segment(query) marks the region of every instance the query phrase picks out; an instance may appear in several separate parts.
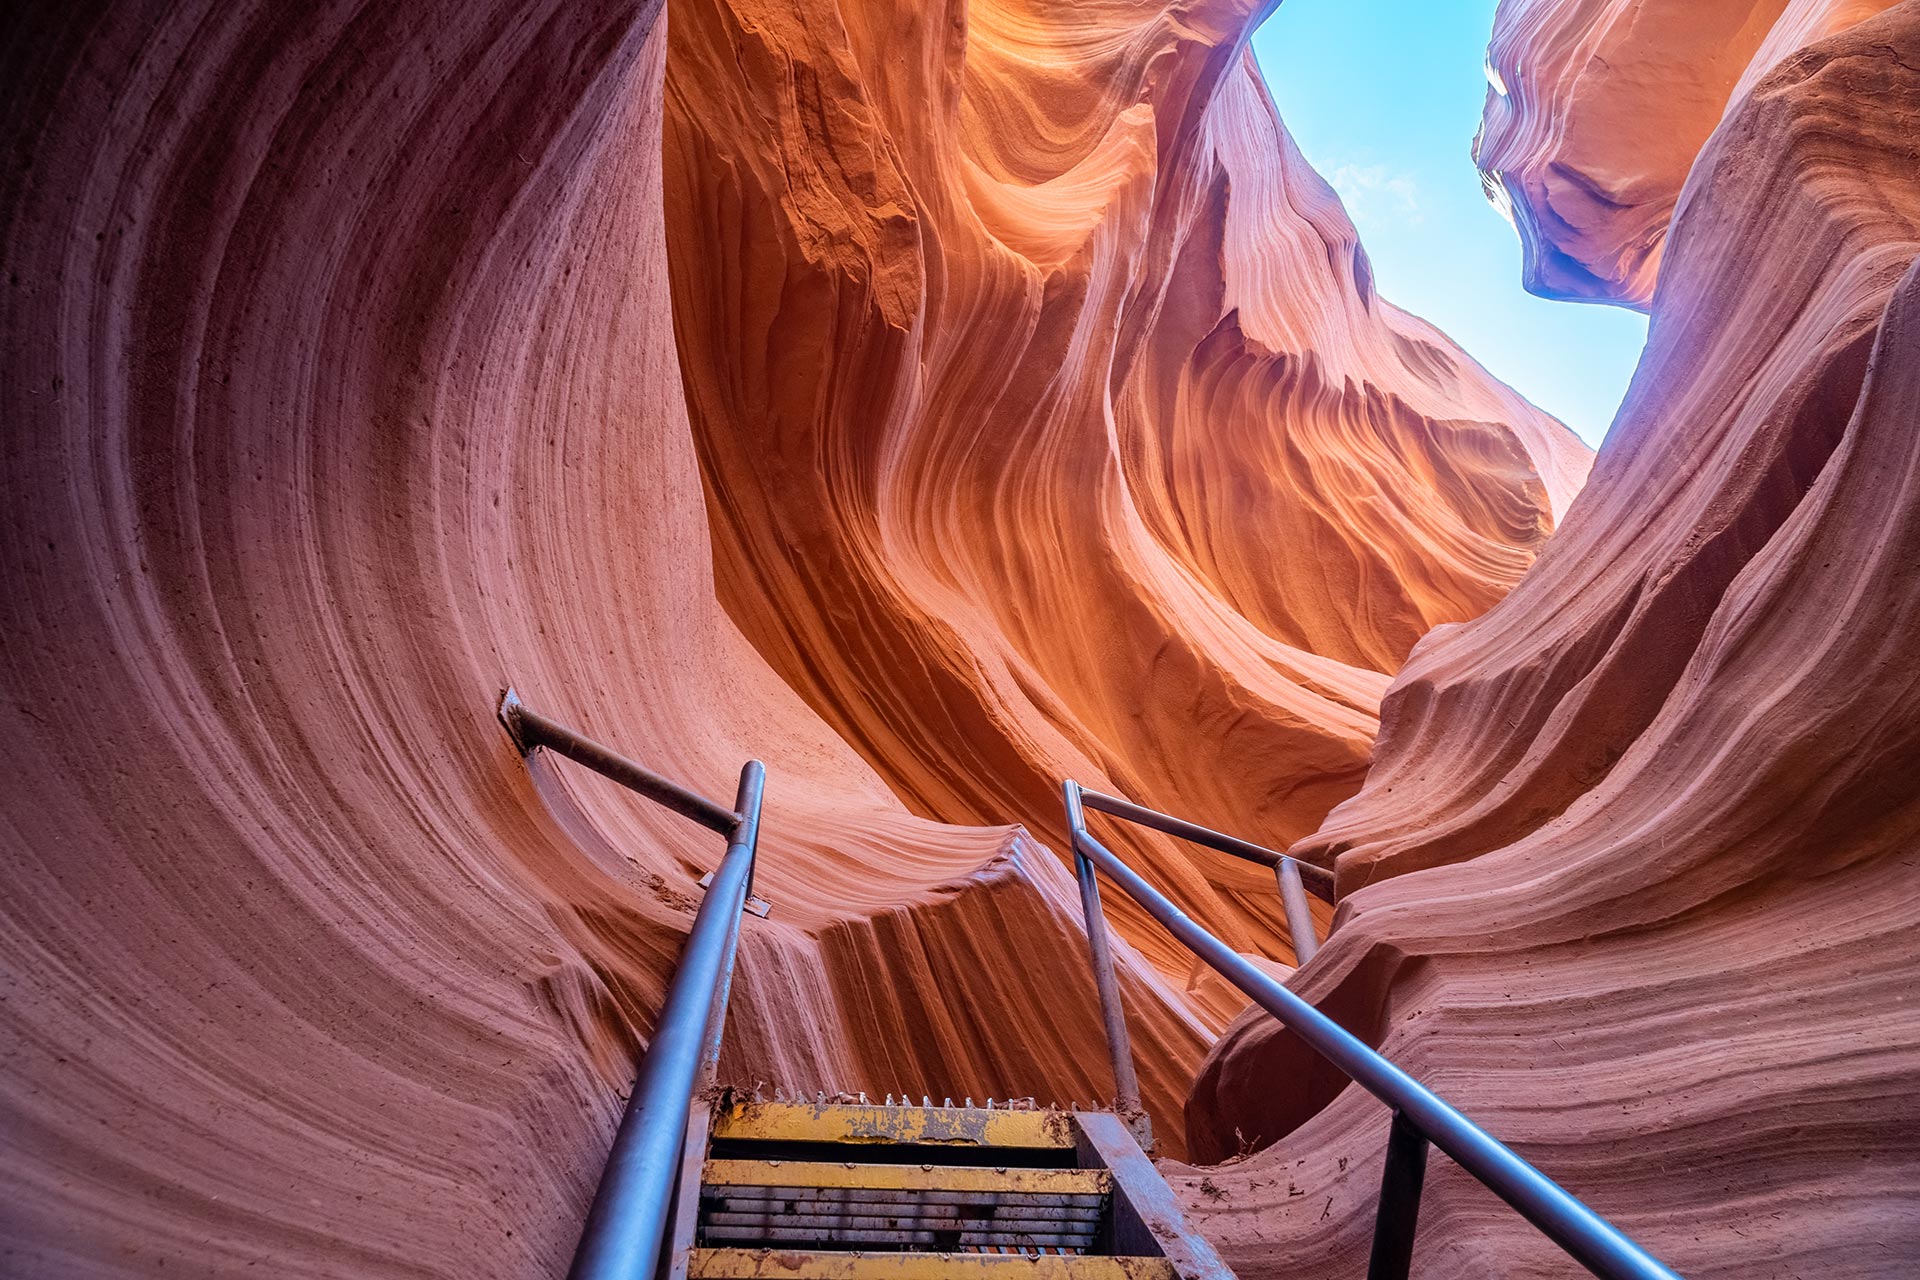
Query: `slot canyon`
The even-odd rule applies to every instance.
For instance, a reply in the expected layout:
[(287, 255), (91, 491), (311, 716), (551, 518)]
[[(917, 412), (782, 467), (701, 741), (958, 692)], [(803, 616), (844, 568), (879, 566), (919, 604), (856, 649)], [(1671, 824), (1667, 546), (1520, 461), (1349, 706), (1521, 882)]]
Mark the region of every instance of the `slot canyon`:
[[(1201, 923), (1689, 1277), (1893, 1277), (1920, 1273), (1920, 414), (1920, 0), (1500, 0), (1471, 166), (1518, 231), (1528, 290), (1648, 314), (1647, 348), (1597, 453), (1427, 321), (1383, 298), (1349, 210), (1290, 135), (1248, 46), (1279, 0), (393, 0), (25, 0), (2, 16), (0, 702), (13, 761), (0, 815), (0, 1275), (27, 1277), (562, 1277), (722, 841), (587, 770), (515, 748), (495, 716), (502, 690), (691, 789), (724, 801), (749, 758), (768, 771), (753, 891), (769, 909), (741, 923), (718, 1078), (741, 1091), (1109, 1104), (1115, 1093), (1060, 785), (1066, 779), (1248, 839), (1333, 875), (1302, 964), (1270, 870), (1102, 818), (1099, 837)], [(1160, 1171), (1190, 1222), (1241, 1280), (1358, 1278), (1367, 1268), (1392, 1114), (1110, 887), (1113, 959)], [(1424, 1279), (1579, 1275), (1578, 1265), (1473, 1177), (1438, 1155), (1428, 1170), (1412, 1267)]]

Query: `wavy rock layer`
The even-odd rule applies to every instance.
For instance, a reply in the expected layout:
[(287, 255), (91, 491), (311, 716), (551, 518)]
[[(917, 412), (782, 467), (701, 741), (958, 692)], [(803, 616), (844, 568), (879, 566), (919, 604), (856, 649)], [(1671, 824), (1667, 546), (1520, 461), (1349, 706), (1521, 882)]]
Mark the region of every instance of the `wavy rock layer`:
[(1731, 103), (1741, 102), (1760, 77), (1796, 50), (1889, 8), (1895, 0), (1504, 0), (1498, 11), (1487, 63), (1491, 86), (1476, 154), (1489, 195), (1513, 219), (1522, 239), (1525, 284), (1543, 296), (1580, 301), (1618, 302), (1644, 310), (1651, 299), (1676, 200), (1698, 153)]
[[(206, 6), (155, 24), (133, 11), (47, 10), (7, 44), (4, 184), (6, 473), (0, 663), (11, 755), (0, 864), (0, 1270), (12, 1275), (546, 1276), (564, 1270), (630, 1075), (717, 842), (571, 765), (522, 768), (491, 715), (500, 684), (721, 799), (749, 754), (771, 768), (760, 887), (776, 914), (746, 926), (725, 1071), (796, 1087), (1091, 1099), (1106, 1088), (1075, 890), (1056, 859), (1016, 829), (945, 828), (904, 813), (875, 774), (786, 688), (720, 612), (669, 322), (658, 164), (665, 32), (652, 6)], [(1124, 955), (1150, 1093), (1170, 1115), (1205, 1041), (1188, 999)], [(1008, 1010), (1042, 1007), (1050, 1034), (1027, 1036)]]
[[(491, 716), (499, 686), (723, 800), (750, 754), (771, 770), (759, 887), (776, 913), (746, 924), (724, 1072), (789, 1087), (1092, 1099), (1107, 1087), (1074, 890), (1059, 861), (1017, 827), (937, 824), (1049, 815), (1062, 771), (1282, 838), (1303, 833), (1357, 783), (1385, 678), (1424, 627), (1483, 609), (1524, 569), (1586, 463), (1577, 445), (1423, 326), (1376, 299), (1346, 219), (1287, 143), (1240, 52), (1250, 13), (970, 10), (964, 31), (913, 6), (863, 10), (677, 11), (673, 73), (657, 4), (242, 3), (43, 5), (9, 11), (0, 69), (6, 510), (0, 518), (0, 679), (12, 752), (0, 864), (0, 1270), (26, 1275), (537, 1276), (561, 1271), (715, 842), (570, 765), (520, 764)], [(1148, 1098), (1168, 1134), (1195, 1062), (1233, 1002), (1120, 950)], [(1270, 882), (1164, 864), (1202, 913), (1284, 958)], [(662, 87), (671, 79), (673, 199), (662, 205)], [(666, 264), (672, 210), (677, 304), (693, 342), (675, 351)]]
[[(1564, 525), (1523, 584), (1486, 616), (1423, 641), (1387, 694), (1377, 762), (1363, 790), (1298, 851), (1336, 862), (1344, 898), (1334, 936), (1298, 985), (1691, 1276), (1897, 1275), (1920, 1266), (1920, 1135), (1911, 1104), (1920, 1026), (1906, 994), (1920, 977), (1912, 930), (1920, 923), (1920, 671), (1910, 639), (1920, 605), (1915, 516), (1920, 509), (1920, 166), (1920, 4), (1910, 2), (1781, 58), (1726, 115), (1682, 191), (1652, 307), (1651, 342), (1619, 420)], [(1315, 1077), (1313, 1099), (1278, 1099), (1271, 1083), (1309, 1070), (1296, 1043), (1249, 1018), (1219, 1042), (1188, 1105), (1192, 1150), (1209, 1159), (1234, 1150), (1235, 1131), (1279, 1145), (1213, 1177), (1223, 1199), (1193, 1194), (1206, 1226), (1248, 1270), (1352, 1263), (1365, 1245), (1385, 1120), (1380, 1108)], [(1421, 1275), (1563, 1274), (1549, 1246), (1456, 1171), (1443, 1166), (1423, 1208)]]
[[(1348, 218), (1282, 129), (1243, 44), (1259, 13), (1229, 6), (841, 5), (825, 0), (696, 0), (675, 9), (668, 75), (668, 227), (682, 364), (709, 489), (723, 599), (762, 653), (915, 812), (952, 821), (1018, 820), (1059, 837), (1058, 780), (1067, 776), (1276, 842), (1304, 835), (1360, 784), (1384, 681), (1427, 628), (1477, 615), (1523, 572), (1586, 468), (1586, 450), (1425, 325), (1378, 299)], [(1153, 872), (1248, 949), (1289, 955), (1269, 876), (1139, 842)], [(1120, 924), (1160, 964), (1185, 966), (1123, 901)]]

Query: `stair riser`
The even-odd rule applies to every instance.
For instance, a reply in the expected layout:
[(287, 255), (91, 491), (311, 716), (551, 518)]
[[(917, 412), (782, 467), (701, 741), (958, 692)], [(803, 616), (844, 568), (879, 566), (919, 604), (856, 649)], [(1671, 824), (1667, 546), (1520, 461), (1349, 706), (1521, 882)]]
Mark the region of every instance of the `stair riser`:
[(1022, 1195), (1103, 1195), (1111, 1190), (1112, 1178), (1105, 1170), (1005, 1168), (926, 1165), (904, 1165), (715, 1159), (707, 1163), (704, 1178), (707, 1188), (751, 1187), (762, 1188), (823, 1188), (928, 1192), (981, 1192)]

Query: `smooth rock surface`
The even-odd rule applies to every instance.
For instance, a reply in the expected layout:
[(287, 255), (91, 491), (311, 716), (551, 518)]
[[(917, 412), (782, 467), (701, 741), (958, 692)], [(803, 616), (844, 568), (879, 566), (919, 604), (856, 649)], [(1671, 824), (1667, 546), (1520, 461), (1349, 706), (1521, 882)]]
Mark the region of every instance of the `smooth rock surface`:
[[(830, 7), (728, 10), (625, 3), (28, 4), (8, 11), (0, 54), (4, 514), (0, 516), (0, 687), (12, 758), (0, 825), (0, 1272), (36, 1276), (528, 1276), (561, 1274), (717, 840), (562, 761), (520, 762), (493, 717), (500, 687), (723, 802), (748, 755), (770, 768), (759, 891), (775, 914), (746, 921), (723, 1073), (773, 1087), (1090, 1102), (1109, 1089), (1071, 875), (1015, 822), (1052, 823), (1056, 774), (1068, 770), (1277, 842), (1305, 832), (1358, 784), (1386, 677), (1427, 625), (1471, 617), (1518, 579), (1587, 465), (1583, 449), (1423, 326), (1378, 300), (1338, 204), (1291, 150), (1243, 56), (1248, 10), (1004, 10), (863, 10), (872, 26), (846, 30)], [(1118, 949), (1143, 1081), (1171, 1151), (1191, 1069), (1237, 1004), (1123, 919), (1142, 947)], [(1252, 952), (1290, 957), (1269, 876), (1168, 860), (1173, 887)]]
[[(721, 598), (762, 653), (915, 812), (955, 822), (1018, 820), (1059, 844), (1063, 776), (1275, 845), (1304, 835), (1360, 784), (1380, 689), (1426, 629), (1476, 616), (1519, 578), (1583, 476), (1589, 456), (1575, 438), (1480, 370), (1431, 327), (1378, 298), (1350, 220), (1282, 128), (1244, 44), (1264, 10), (1227, 4), (1056, 6), (992, 0), (932, 12), (917, 4), (843, 6), (824, 0), (694, 0), (675, 10), (667, 84), (669, 235), (681, 360), (709, 489)], [(1268, 873), (1115, 830), (1114, 839), (1243, 949), (1287, 956)], [(1123, 898), (1115, 916), (1171, 972), (1186, 965)]]
[(1523, 242), (1524, 284), (1536, 294), (1575, 301), (1614, 302), (1645, 310), (1651, 300), (1675, 204), (1696, 156), (1731, 104), (1740, 102), (1763, 74), (1792, 52), (1890, 7), (1894, 0), (1502, 0), (1488, 54), (1489, 93), (1475, 156), (1491, 199), (1514, 221)]
[[(1920, 4), (1909, 2), (1778, 58), (1716, 130), (1682, 189), (1652, 304), (1651, 344), (1588, 485), (1530, 575), (1485, 617), (1423, 640), (1387, 694), (1376, 761), (1363, 790), (1295, 851), (1336, 862), (1343, 899), (1332, 938), (1294, 984), (1690, 1277), (1898, 1276), (1920, 1267), (1920, 1137), (1910, 1088), (1919, 1063), (1920, 920), (1920, 668), (1912, 642), (1920, 598), (1915, 518), (1920, 502)], [(1382, 1107), (1324, 1077), (1271, 1021), (1243, 1018), (1216, 1046), (1188, 1103), (1190, 1146), (1204, 1160), (1263, 1145), (1249, 1161), (1179, 1179), (1202, 1226), (1244, 1274), (1363, 1267), (1387, 1117)], [(1564, 1275), (1569, 1264), (1516, 1216), (1443, 1160), (1430, 1177), (1414, 1269), (1423, 1276)], [(1272, 1082), (1304, 1079), (1316, 1095), (1305, 1103)]]

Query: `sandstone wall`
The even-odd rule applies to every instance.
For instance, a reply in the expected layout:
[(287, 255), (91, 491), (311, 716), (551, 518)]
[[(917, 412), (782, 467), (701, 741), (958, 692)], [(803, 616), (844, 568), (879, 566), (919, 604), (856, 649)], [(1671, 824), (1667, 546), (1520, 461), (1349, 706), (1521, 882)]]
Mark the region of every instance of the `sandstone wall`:
[[(665, 30), (653, 5), (261, 6), (44, 10), (7, 42), (4, 193), (6, 477), (0, 667), (13, 766), (0, 808), (0, 1270), (12, 1275), (548, 1276), (565, 1270), (628, 1080), (718, 841), (568, 764), (525, 771), (492, 716), (501, 685), (723, 801), (749, 754), (771, 769), (759, 889), (777, 909), (746, 926), (725, 1067), (730, 1078), (792, 1087), (1092, 1099), (1107, 1089), (1074, 887), (1055, 857), (1015, 828), (948, 828), (913, 817), (753, 651), (716, 604), (700, 481), (673, 353), (658, 172)], [(1205, 1034), (1181, 995), (1124, 956), (1155, 1106), (1172, 1115)], [(1007, 1010), (1045, 1005), (1051, 1035), (1026, 1035)]]
[[(1299, 986), (1689, 1276), (1900, 1275), (1920, 1261), (1912, 1199), (1920, 1179), (1920, 1133), (1910, 1101), (1920, 1030), (1907, 993), (1918, 976), (1920, 682), (1910, 641), (1920, 590), (1913, 549), (1920, 330), (1920, 5), (1908, 2), (1775, 58), (1718, 125), (1679, 191), (1653, 298), (1650, 346), (1586, 490), (1520, 587), (1479, 620), (1430, 634), (1394, 680), (1367, 785), (1297, 851), (1335, 864), (1343, 897), (1334, 935)], [(1186, 1183), (1205, 1225), (1246, 1270), (1357, 1264), (1367, 1240), (1386, 1116), (1314, 1071), (1287, 1035), (1247, 1018), (1218, 1043), (1187, 1106), (1192, 1150), (1214, 1160), (1247, 1140), (1278, 1145), (1213, 1177), (1219, 1200)], [(1444, 1162), (1430, 1178), (1417, 1268), (1426, 1276), (1564, 1275), (1565, 1263), (1517, 1218)], [(1575, 131), (1599, 95), (1556, 102)], [(1305, 1078), (1316, 1095), (1304, 1104), (1273, 1082)], [(1658, 46), (1664, 29), (1650, 20), (1638, 38)]]
[[(533, 1276), (561, 1273), (715, 841), (566, 764), (522, 767), (492, 717), (500, 686), (722, 800), (749, 754), (771, 771), (759, 885), (775, 915), (746, 923), (724, 1072), (789, 1087), (1092, 1100), (1108, 1087), (1070, 876), (1016, 821), (1051, 822), (1051, 775), (1064, 769), (1281, 840), (1357, 786), (1380, 689), (1422, 627), (1480, 610), (1519, 576), (1586, 464), (1580, 449), (1424, 326), (1380, 302), (1333, 197), (1289, 150), (1240, 48), (1256, 13), (1139, 11), (878, 10), (850, 31), (825, 10), (735, 11), (632, 3), (182, 4), (26, 4), (0, 18), (0, 235), (6, 507), (0, 517), (0, 687), (14, 766), (0, 804), (0, 1270), (25, 1275)], [(1122, 950), (1145, 1086), (1173, 1150), (1188, 1074), (1232, 1005)], [(1271, 887), (1162, 862), (1208, 919), (1284, 956)]]
[[(692, 0), (675, 10), (667, 86), (669, 234), (681, 359), (711, 502), (721, 597), (759, 650), (916, 812), (954, 822), (1016, 819), (1060, 841), (1059, 780), (1065, 775), (1276, 844), (1307, 834), (1365, 772), (1378, 693), (1420, 633), (1478, 614), (1518, 579), (1584, 474), (1589, 455), (1570, 434), (1481, 371), (1431, 327), (1379, 299), (1350, 221), (1282, 128), (1244, 44), (1265, 7), (973, 3), (841, 5), (828, 0)], [(1115, 835), (1241, 946), (1286, 955), (1269, 874)], [(1169, 967), (1186, 964), (1122, 901), (1121, 923)]]
[(1524, 248), (1524, 282), (1531, 291), (1553, 298), (1648, 307), (1676, 202), (1696, 156), (1731, 104), (1742, 101), (1759, 78), (1792, 52), (1888, 8), (1891, 0), (1508, 0), (1500, 6), (1486, 62), (1490, 90), (1475, 153), (1489, 195), (1516, 225)]

